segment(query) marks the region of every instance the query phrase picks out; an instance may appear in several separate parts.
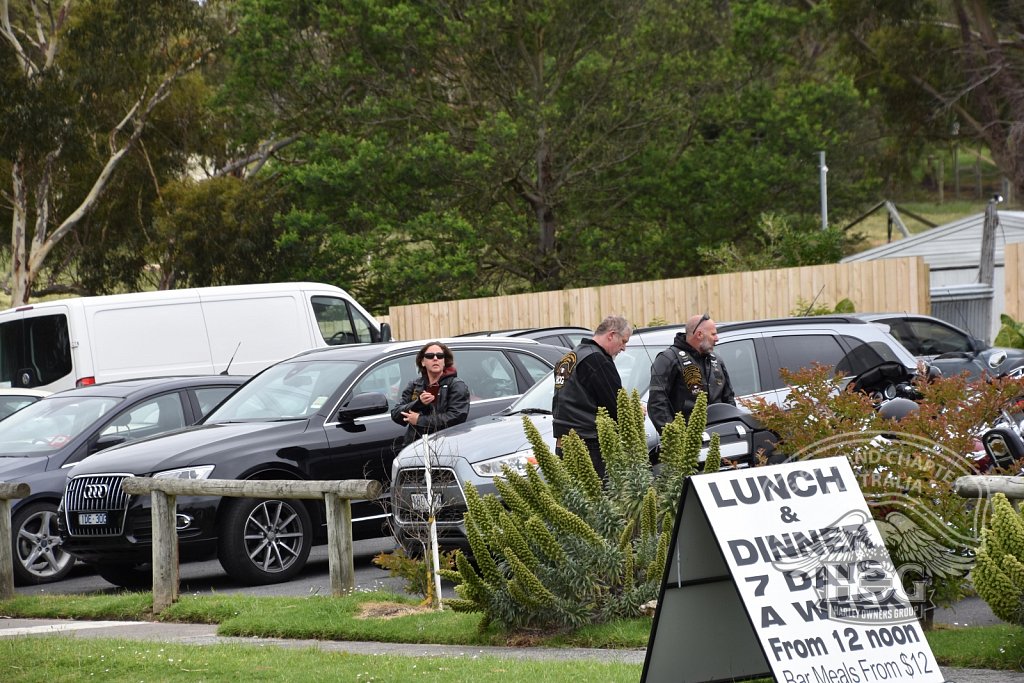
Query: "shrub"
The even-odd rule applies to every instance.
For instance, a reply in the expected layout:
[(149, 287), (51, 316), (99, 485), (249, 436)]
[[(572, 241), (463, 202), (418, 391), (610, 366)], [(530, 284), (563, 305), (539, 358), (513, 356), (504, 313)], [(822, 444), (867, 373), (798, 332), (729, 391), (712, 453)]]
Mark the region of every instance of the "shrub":
[[(524, 477), (508, 469), (494, 481), (501, 497), (479, 496), (472, 486), (467, 486), (468, 513), (464, 519), (473, 560), (457, 551), (457, 570), (442, 573), (455, 583), (459, 599), (447, 601), (452, 609), (485, 613), (485, 621), (509, 629), (566, 629), (640, 614), (641, 605), (658, 596), (682, 480), (696, 471), (706, 419), (706, 398), (700, 398), (688, 424), (680, 414), (665, 429), (657, 475), (651, 468), (644, 430), (644, 414), (637, 393), (620, 392), (617, 423), (602, 409), (597, 416), (600, 447), (608, 477), (603, 482), (596, 473), (584, 443), (573, 431), (562, 440), (563, 458), (555, 457), (527, 417), (523, 424), (540, 467), (529, 466)], [(707, 458), (711, 464), (720, 460), (716, 439)]]
[(993, 514), (990, 527), (984, 530), (981, 544), (977, 551), (976, 563), (973, 575), (976, 591), (989, 605), (996, 616), (1010, 623), (1024, 626), (1024, 517), (1014, 509), (1004, 494), (998, 492), (992, 499)]
[(907, 590), (912, 590), (912, 579), (929, 580), (934, 603), (948, 604), (963, 596), (977, 538), (975, 504), (953, 493), (952, 482), (959, 476), (975, 473), (967, 454), (974, 451), (978, 428), (1021, 391), (1016, 380), (1000, 379), (969, 385), (966, 375), (916, 382), (915, 387), (923, 396), (916, 410), (896, 423), (880, 416), (868, 395), (838, 389), (830, 368), (817, 366), (794, 373), (782, 372), (792, 390), (784, 408), (761, 401), (750, 406), (756, 418), (779, 437), (775, 452), (802, 459), (842, 455), (848, 458), (896, 567), (916, 564), (926, 571), (915, 576), (904, 575)]
[(1016, 321), (1011, 316), (1004, 314), (1000, 314), (1001, 327), (994, 341), (995, 346), (1014, 348), (1024, 348), (1024, 323)]

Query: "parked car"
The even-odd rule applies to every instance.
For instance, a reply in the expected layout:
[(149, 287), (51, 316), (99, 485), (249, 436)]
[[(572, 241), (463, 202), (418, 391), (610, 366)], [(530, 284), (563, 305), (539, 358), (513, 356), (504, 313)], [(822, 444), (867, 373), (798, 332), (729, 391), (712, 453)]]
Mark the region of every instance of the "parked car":
[(50, 394), (52, 392), (42, 390), (15, 388), (0, 388), (0, 420)]
[(592, 337), (594, 332), (588, 328), (571, 326), (563, 326), (561, 327), (551, 327), (516, 329), (496, 330), (466, 333), (459, 336), (482, 336), (515, 337), (532, 339), (539, 342), (571, 349), (575, 347), (582, 339)]
[(45, 397), (0, 422), (0, 480), (29, 483), (32, 492), (28, 498), (13, 501), (12, 514), (14, 577), (18, 584), (40, 584), (60, 580), (72, 569), (73, 561), (61, 546), (56, 519), (56, 512), (71, 466), (115, 445), (170, 431), (195, 423), (247, 379), (241, 376), (214, 375), (191, 377), (171, 377), (120, 381), (69, 390)]
[[(83, 462), (72, 471), (59, 515), (64, 548), (92, 566), (107, 580), (118, 585), (142, 586), (151, 580), (151, 513), (149, 496), (124, 496), (119, 483), (127, 476), (233, 479), (371, 479), (387, 482), (392, 462), (406, 429), (392, 421), (389, 413), (416, 372), (414, 356), (424, 342), (394, 342), (312, 350), (278, 363), (253, 378), (196, 427), (163, 437), (120, 447)], [(288, 580), (303, 568), (312, 543), (327, 541), (323, 502), (179, 496), (177, 502), (179, 548), (182, 559), (216, 556), (229, 574), (245, 584), (261, 584)], [(444, 340), (454, 351), (456, 368), (471, 389), (471, 418), (501, 411), (550, 371), (564, 353), (560, 348), (520, 339), (467, 338)], [(387, 496), (379, 501), (352, 501), (353, 531), (356, 538), (381, 537), (388, 515)]]
[(863, 313), (856, 316), (865, 320), (888, 326), (888, 332), (913, 354), (948, 376), (954, 376), (966, 371), (971, 379), (977, 379), (986, 374), (994, 376), (1024, 376), (1024, 349), (993, 347), (950, 323), (927, 315), (896, 313)]
[[(790, 391), (779, 371), (784, 368), (793, 371), (818, 363), (838, 368), (836, 372), (852, 377), (885, 363), (895, 363), (914, 373), (917, 360), (881, 327), (839, 315), (719, 324), (715, 353), (724, 361), (739, 402), (759, 398), (781, 405)], [(554, 448), (551, 419), (553, 372), (505, 411), (456, 426), (431, 442), (431, 484), (439, 542), (448, 545), (464, 545), (465, 482), (471, 482), (482, 494), (495, 493), (493, 478), (500, 475), (503, 463), (521, 471), (532, 457), (532, 449), (523, 432), (522, 416), (529, 415), (550, 448)], [(421, 550), (420, 540), (426, 537), (426, 478), (422, 441), (404, 448), (392, 465), (392, 524), (395, 537), (411, 554)], [(645, 401), (650, 382), (650, 368), (656, 355), (670, 344), (681, 325), (636, 331), (616, 361), (625, 389), (639, 391)], [(744, 425), (741, 435), (734, 420), (728, 429), (712, 429), (721, 433), (723, 458), (747, 462), (758, 449), (756, 430)], [(647, 419), (649, 442), (656, 449), (657, 437)], [(880, 394), (891, 390), (882, 385)]]

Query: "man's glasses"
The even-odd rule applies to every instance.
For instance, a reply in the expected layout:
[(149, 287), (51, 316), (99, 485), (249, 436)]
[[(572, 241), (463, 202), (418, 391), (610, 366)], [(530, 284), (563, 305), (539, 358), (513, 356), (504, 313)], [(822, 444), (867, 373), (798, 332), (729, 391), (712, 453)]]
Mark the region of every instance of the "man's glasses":
[(430, 352), (422, 354), (424, 359), (444, 359), (446, 354), (442, 353), (433, 353)]

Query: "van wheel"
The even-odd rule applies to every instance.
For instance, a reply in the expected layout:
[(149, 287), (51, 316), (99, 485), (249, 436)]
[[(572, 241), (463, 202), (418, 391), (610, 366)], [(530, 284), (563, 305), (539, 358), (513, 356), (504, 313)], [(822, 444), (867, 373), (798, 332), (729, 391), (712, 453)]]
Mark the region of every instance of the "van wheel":
[(152, 586), (152, 569), (150, 565), (116, 564), (96, 564), (92, 567), (103, 579), (117, 586), (132, 589), (142, 589), (149, 590)]
[(12, 518), (12, 544), (14, 563), (13, 567), (14, 579), (18, 585), (36, 585), (58, 581), (66, 577), (74, 565), (74, 557), (63, 551), (57, 527), (57, 505), (47, 502), (38, 502), (22, 506)]
[(220, 524), (218, 546), (218, 558), (225, 571), (233, 578), (247, 585), (258, 585), (282, 582), (293, 578), (305, 565), (312, 543), (312, 531), (309, 513), (300, 500), (265, 500), (248, 498), (228, 501)]

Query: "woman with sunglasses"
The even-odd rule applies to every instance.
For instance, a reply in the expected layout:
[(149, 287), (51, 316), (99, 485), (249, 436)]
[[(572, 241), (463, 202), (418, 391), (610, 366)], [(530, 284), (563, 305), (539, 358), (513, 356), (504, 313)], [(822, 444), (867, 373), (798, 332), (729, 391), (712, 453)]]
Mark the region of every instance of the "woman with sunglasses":
[(421, 348), (415, 356), (415, 362), (421, 376), (410, 381), (403, 392), (402, 399), (391, 411), (392, 420), (401, 425), (408, 425), (403, 445), (408, 445), (424, 434), (432, 434), (443, 429), (467, 421), (470, 405), (470, 392), (465, 382), (458, 378), (452, 352), (449, 347), (439, 342), (430, 342)]
[(735, 396), (728, 373), (723, 362), (712, 352), (718, 339), (716, 322), (706, 313), (702, 316), (694, 315), (688, 321), (684, 332), (677, 333), (672, 345), (658, 354), (651, 367), (651, 381), (647, 407), (649, 416), (660, 435), (666, 424), (674, 420), (676, 413), (681, 412), (688, 420), (699, 392), (707, 393), (708, 404), (719, 403), (735, 404)]

